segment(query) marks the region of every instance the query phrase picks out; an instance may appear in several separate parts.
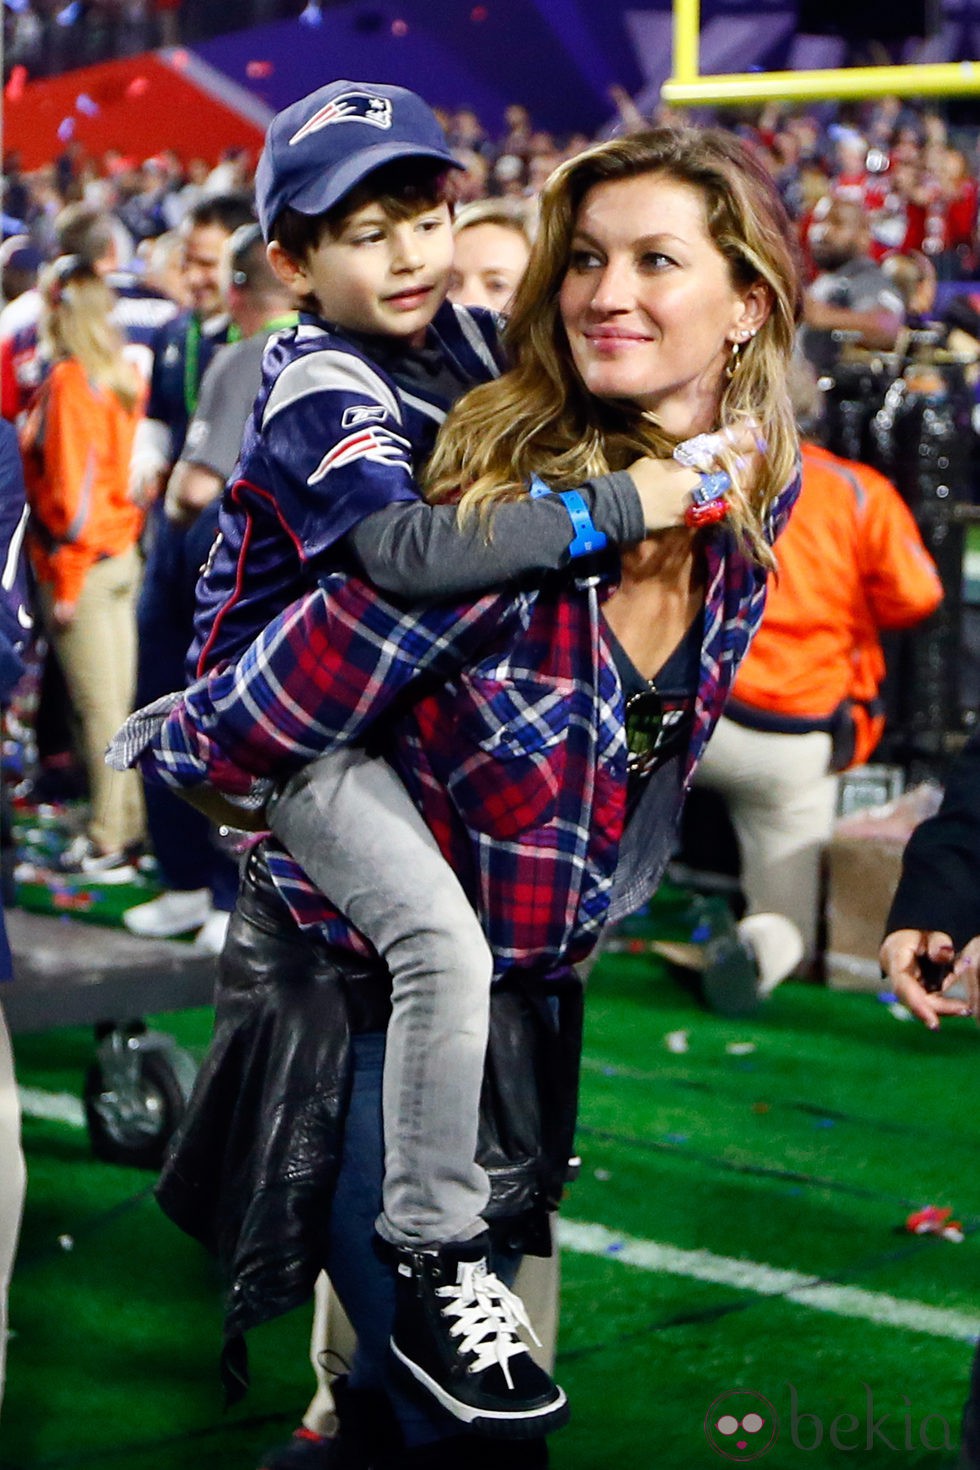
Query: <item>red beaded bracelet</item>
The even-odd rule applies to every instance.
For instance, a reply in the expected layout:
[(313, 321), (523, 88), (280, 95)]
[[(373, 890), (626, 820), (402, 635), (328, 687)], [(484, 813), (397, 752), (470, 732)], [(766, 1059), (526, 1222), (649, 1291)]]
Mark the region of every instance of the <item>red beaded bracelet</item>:
[(722, 497), (701, 505), (695, 504), (689, 505), (684, 512), (683, 519), (685, 526), (696, 529), (719, 522), (727, 516), (729, 509), (728, 502)]

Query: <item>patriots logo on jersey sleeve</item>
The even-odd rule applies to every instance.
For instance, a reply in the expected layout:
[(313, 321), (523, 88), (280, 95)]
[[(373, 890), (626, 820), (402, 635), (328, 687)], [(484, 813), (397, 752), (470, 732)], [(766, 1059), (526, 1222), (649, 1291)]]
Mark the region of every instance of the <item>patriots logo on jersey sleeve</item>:
[(387, 131), (392, 125), (392, 106), (389, 99), (361, 91), (349, 91), (333, 99), (309, 118), (289, 140), (290, 146), (331, 124), (342, 122), (362, 122)]
[(332, 471), (348, 465), (362, 458), (388, 465), (403, 464), (407, 470), (410, 466), (410, 446), (407, 440), (385, 429), (369, 427), (351, 434), (338, 442), (324, 457), (307, 482), (310, 486), (320, 482)]

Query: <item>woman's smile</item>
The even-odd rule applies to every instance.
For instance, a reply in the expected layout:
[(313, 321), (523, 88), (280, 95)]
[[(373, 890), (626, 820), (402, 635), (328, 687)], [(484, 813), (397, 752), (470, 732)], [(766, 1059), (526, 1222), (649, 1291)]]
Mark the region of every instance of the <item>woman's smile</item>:
[(587, 341), (599, 352), (613, 352), (629, 349), (646, 343), (652, 340), (651, 335), (635, 330), (612, 326), (598, 326), (587, 330), (583, 333)]

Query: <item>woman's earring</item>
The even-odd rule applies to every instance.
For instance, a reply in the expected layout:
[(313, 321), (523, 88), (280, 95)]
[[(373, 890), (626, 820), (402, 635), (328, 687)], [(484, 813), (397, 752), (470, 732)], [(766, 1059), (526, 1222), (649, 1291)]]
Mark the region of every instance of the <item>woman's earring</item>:
[(739, 367), (741, 346), (740, 342), (736, 341), (731, 344), (731, 350), (729, 359), (725, 369), (725, 376), (730, 380), (734, 378)]

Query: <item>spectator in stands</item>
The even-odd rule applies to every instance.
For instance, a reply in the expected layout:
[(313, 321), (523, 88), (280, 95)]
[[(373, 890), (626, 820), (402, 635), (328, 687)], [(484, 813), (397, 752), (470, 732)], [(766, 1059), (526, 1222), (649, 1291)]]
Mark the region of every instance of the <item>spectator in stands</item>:
[(42, 344), (51, 367), (29, 411), (22, 438), (31, 515), (29, 543), (45, 632), (55, 647), (79, 721), (92, 809), (85, 833), (69, 846), (60, 863), (61, 871), (107, 882), (124, 882), (135, 875), (131, 860), (145, 833), (140, 785), (107, 771), (103, 756), (110, 736), (131, 704), (135, 678), (135, 605), (141, 565), (137, 545), (144, 517), (128, 496), (129, 459), (146, 386), (125, 352), (124, 338), (112, 322), (113, 294), (99, 273), (81, 257), (61, 257), (42, 276)]
[(231, 146), (222, 150), (219, 161), (209, 173), (204, 186), (205, 195), (212, 197), (233, 195), (245, 191), (249, 185), (251, 174), (251, 161), (247, 150), (239, 146)]
[(860, 202), (829, 195), (815, 207), (809, 232), (809, 248), (819, 272), (806, 293), (800, 343), (802, 351), (818, 372), (830, 372), (839, 358), (840, 343), (834, 333), (845, 333), (862, 347), (892, 350), (904, 323), (903, 301), (870, 255), (870, 231), (866, 212)]
[(499, 144), (499, 153), (511, 153), (523, 158), (527, 156), (533, 129), (530, 113), (527, 107), (519, 103), (512, 103), (506, 107), (504, 116), (505, 132)]
[(163, 209), (171, 184), (161, 159), (149, 158), (132, 171), (123, 197), (118, 202), (115, 212), (136, 243), (162, 234), (167, 225)]
[(486, 307), (505, 313), (527, 265), (531, 244), (523, 209), (511, 207), (509, 201), (484, 200), (468, 206), (457, 213), (453, 227), (455, 240), (453, 269), (450, 276), (449, 297), (455, 304)]
[(210, 171), (208, 164), (204, 158), (194, 157), (189, 160), (183, 182), (167, 196), (163, 204), (163, 214), (165, 222), (170, 229), (179, 227), (186, 216), (206, 195), (206, 184)]
[(22, 221), (26, 225), (29, 219), (32, 207), (31, 191), (23, 173), (21, 154), (13, 150), (4, 155), (2, 173), (2, 197), (4, 212)]
[(528, 161), (526, 191), (528, 198), (536, 202), (549, 177), (562, 161), (562, 156), (554, 147), (534, 152)]
[[(187, 216), (183, 225), (185, 281), (192, 305), (163, 328), (157, 340), (146, 419), (138, 434), (131, 475), (131, 493), (141, 502), (151, 504), (151, 537), (138, 612), (139, 634), (138, 704), (144, 703), (184, 683), (184, 660), (192, 637), (195, 587), (200, 562), (196, 544), (188, 549), (188, 530), (165, 515), (163, 494), (171, 468), (181, 456), (188, 425), (197, 408), (203, 375), (218, 349), (241, 334), (223, 307), (222, 264), (227, 243), (237, 228), (255, 222), (250, 201), (241, 195), (205, 197)], [(151, 843), (165, 890), (160, 897), (126, 912), (124, 922), (132, 933), (164, 938), (205, 927), (215, 911), (228, 914), (234, 905), (238, 884), (237, 864), (215, 845), (208, 820), (165, 791), (155, 788), (147, 793), (147, 818)], [(212, 929), (227, 921), (215, 919)]]
[(494, 163), (490, 179), (490, 194), (496, 196), (523, 199), (526, 179), (526, 170), (523, 158), (515, 153), (506, 152), (500, 155)]
[[(0, 421), (0, 708), (8, 703), (24, 669), (19, 653), (31, 627), (21, 551), (27, 517), (22, 466), (16, 434), (12, 426)], [(20, 1142), (20, 1113), (9, 1034), (0, 1002), (0, 1218), (0, 1404), (3, 1396), (7, 1333), (7, 1293), (14, 1260), (25, 1187), (25, 1167)], [(13, 979), (10, 951), (0, 906), (0, 985)]]
[(882, 271), (902, 298), (907, 327), (911, 330), (924, 329), (935, 322), (933, 315), (937, 293), (937, 273), (933, 261), (921, 251), (917, 250), (893, 251), (881, 261)]
[(489, 191), (490, 164), (485, 156), (468, 149), (456, 149), (453, 154), (462, 167), (455, 181), (456, 200), (461, 205), (480, 200), (486, 197)]
[(970, 279), (975, 273), (977, 262), (978, 183), (971, 173), (965, 154), (956, 148), (946, 147), (942, 151), (938, 166), (938, 185), (940, 221), (941, 229), (935, 231), (933, 237), (940, 247), (930, 252), (936, 257), (937, 268), (947, 279)]
[(762, 625), (733, 685), (733, 691), (698, 772), (697, 783), (723, 794), (739, 842), (742, 885), (750, 913), (781, 913), (793, 921), (803, 937), (805, 959), (812, 964), (817, 953), (821, 863), (835, 816), (838, 772), (868, 759), (885, 727), (877, 693), (886, 671), (879, 630), (908, 627), (935, 611), (943, 596), (941, 581), (908, 508), (892, 484), (868, 466), (842, 460), (818, 446), (821, 397), (813, 372), (797, 361), (791, 374), (792, 395), (802, 438), (803, 484), (794, 514), (777, 545), (778, 575), (772, 577)]
[(454, 112), (446, 130), (449, 143), (454, 153), (463, 150), (474, 152), (489, 158), (494, 151), (485, 129), (476, 113), (471, 107), (462, 106)]
[(38, 272), (43, 264), (43, 257), (27, 235), (13, 235), (4, 240), (0, 248), (0, 292), (5, 303), (10, 303), (35, 286)]

